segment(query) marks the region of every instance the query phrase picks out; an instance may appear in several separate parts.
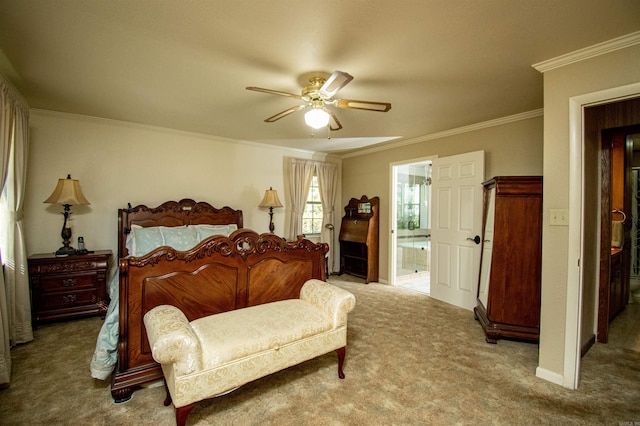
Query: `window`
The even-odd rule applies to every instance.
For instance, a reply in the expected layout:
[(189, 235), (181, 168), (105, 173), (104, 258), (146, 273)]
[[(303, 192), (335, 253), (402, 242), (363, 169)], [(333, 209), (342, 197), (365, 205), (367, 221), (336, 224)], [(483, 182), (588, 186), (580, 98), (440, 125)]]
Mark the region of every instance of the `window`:
[(302, 233), (306, 235), (316, 234), (320, 234), (322, 225), (323, 215), (323, 211), (321, 201), (317, 175), (314, 173), (312, 179), (302, 220)]

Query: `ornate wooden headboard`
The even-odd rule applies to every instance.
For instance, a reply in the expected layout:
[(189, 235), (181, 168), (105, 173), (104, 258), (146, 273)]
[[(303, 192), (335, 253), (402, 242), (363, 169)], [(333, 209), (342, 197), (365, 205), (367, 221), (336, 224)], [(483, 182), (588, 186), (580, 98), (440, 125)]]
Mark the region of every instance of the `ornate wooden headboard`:
[(236, 224), (238, 228), (243, 228), (243, 215), (242, 210), (235, 210), (226, 206), (218, 209), (205, 202), (197, 202), (191, 199), (183, 199), (179, 201), (168, 201), (157, 207), (149, 208), (145, 204), (118, 210), (118, 259), (128, 255), (126, 240), (133, 224), (144, 227), (157, 226), (174, 226), (204, 224), (219, 225)]

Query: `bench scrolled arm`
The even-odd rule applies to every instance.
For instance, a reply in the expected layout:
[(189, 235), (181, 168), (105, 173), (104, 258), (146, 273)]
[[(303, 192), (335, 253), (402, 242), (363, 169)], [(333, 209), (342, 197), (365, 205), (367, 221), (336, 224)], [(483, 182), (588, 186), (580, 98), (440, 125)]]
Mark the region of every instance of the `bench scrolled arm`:
[(317, 279), (311, 279), (306, 282), (301, 289), (300, 298), (301, 299), (313, 304), (328, 314), (333, 320), (333, 327), (335, 328), (346, 325), (347, 321), (348, 313), (352, 311), (355, 306), (356, 300), (354, 295), (345, 290)]
[(159, 364), (174, 364), (174, 372), (178, 376), (187, 374), (202, 369), (200, 341), (192, 329), (188, 320), (181, 310), (173, 306), (167, 305), (161, 305), (150, 310), (144, 317), (144, 321), (153, 357)]

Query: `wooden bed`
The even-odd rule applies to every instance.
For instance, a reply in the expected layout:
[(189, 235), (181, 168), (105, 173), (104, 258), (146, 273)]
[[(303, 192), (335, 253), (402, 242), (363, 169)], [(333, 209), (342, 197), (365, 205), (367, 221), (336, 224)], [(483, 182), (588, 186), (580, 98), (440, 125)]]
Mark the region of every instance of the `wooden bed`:
[[(178, 202), (169, 201), (156, 208), (149, 208), (143, 205), (119, 210), (118, 242), (119, 262), (119, 319), (118, 362), (112, 380), (111, 392), (116, 403), (128, 400), (139, 385), (162, 378), (162, 371), (152, 358), (143, 322), (143, 315), (156, 306), (169, 303), (182, 310), (190, 321), (205, 316), (250, 306), (281, 300), (298, 298), (303, 284), (310, 278), (326, 280), (325, 261), (328, 245), (324, 243), (317, 244), (304, 239), (288, 242), (273, 234), (258, 234), (251, 230), (242, 228), (242, 212), (228, 207), (217, 209), (206, 203), (185, 199)], [(235, 224), (240, 228), (227, 237), (221, 235), (211, 236), (187, 251), (178, 251), (166, 246), (160, 247), (141, 257), (128, 256), (126, 239), (133, 225), (145, 227), (195, 225), (210, 224), (216, 225)]]

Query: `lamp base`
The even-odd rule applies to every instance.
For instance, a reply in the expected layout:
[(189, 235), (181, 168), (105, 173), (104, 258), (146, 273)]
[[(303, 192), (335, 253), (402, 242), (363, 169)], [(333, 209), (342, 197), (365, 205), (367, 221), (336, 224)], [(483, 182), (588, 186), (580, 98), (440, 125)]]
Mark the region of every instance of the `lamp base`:
[(72, 255), (76, 252), (74, 248), (70, 246), (70, 242), (72, 234), (71, 228), (66, 227), (67, 220), (70, 213), (67, 209), (67, 205), (65, 205), (65, 221), (61, 232), (61, 236), (63, 240), (63, 246), (58, 249), (55, 254), (57, 256), (65, 256)]
[(273, 222), (273, 207), (269, 207), (269, 212), (270, 218), (269, 229), (271, 233), (274, 233), (275, 227), (274, 223)]
[(76, 250), (73, 247), (69, 246), (64, 246), (60, 248), (55, 252), (56, 257), (57, 256), (65, 256), (72, 255), (76, 254)]

